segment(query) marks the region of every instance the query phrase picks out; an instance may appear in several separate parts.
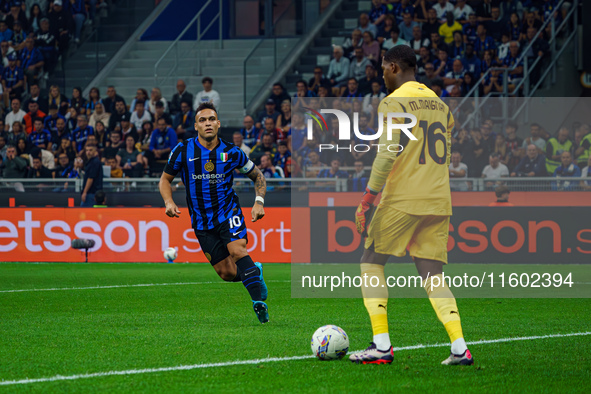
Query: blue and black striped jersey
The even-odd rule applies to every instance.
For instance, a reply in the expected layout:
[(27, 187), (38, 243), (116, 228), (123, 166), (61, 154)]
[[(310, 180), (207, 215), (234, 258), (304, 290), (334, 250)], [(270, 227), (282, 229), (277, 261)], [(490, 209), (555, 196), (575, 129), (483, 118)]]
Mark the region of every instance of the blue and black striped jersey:
[(220, 139), (218, 144), (214, 149), (209, 150), (202, 146), (195, 137), (176, 145), (169, 155), (168, 162), (164, 169), (167, 174), (175, 176), (180, 172), (182, 181), (186, 188), (186, 198), (192, 221), (193, 228), (200, 230), (209, 230), (228, 219), (232, 216), (234, 209), (240, 209), (239, 200), (232, 187), (234, 170), (238, 169), (242, 174), (248, 174), (253, 170), (254, 164), (241, 149), (233, 144)]

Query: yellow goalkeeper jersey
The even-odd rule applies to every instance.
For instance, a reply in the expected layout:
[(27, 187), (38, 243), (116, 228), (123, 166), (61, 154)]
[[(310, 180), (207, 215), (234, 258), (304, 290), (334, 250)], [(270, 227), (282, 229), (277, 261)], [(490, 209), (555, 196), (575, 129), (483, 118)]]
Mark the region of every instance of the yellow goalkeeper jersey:
[[(454, 119), (447, 105), (431, 90), (424, 85), (415, 81), (405, 83), (398, 89), (383, 99), (378, 108), (378, 113), (384, 113), (383, 133), (378, 143), (388, 145), (399, 143), (405, 148), (399, 153), (391, 152), (382, 147), (376, 155), (368, 185), (371, 190), (379, 191), (383, 188), (380, 205), (383, 209), (391, 207), (411, 215), (451, 215), (452, 211), (448, 169), (451, 155), (451, 136), (454, 125)], [(399, 129), (394, 129), (391, 142), (387, 138), (387, 113), (406, 113), (414, 115), (417, 121), (416, 125), (409, 129), (418, 140), (411, 140)], [(410, 118), (395, 118), (393, 123), (411, 123)]]

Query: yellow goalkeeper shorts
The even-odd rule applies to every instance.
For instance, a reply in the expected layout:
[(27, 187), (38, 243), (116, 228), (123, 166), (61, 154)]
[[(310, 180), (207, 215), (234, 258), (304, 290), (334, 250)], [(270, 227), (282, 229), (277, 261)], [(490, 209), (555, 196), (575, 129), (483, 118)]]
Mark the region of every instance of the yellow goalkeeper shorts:
[(393, 208), (386, 208), (378, 206), (368, 228), (368, 236), (365, 242), (365, 248), (381, 254), (393, 255), (399, 257), (404, 257), (408, 246), (409, 254), (413, 257), (440, 261), (447, 264), (447, 249), (449, 230), (449, 216), (440, 216), (428, 215), (420, 216), (408, 214)]

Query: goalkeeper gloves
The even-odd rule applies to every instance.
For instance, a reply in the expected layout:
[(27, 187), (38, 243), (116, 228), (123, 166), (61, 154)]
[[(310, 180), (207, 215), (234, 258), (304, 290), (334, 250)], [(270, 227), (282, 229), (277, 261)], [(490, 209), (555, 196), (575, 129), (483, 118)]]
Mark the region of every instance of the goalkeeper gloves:
[(358, 233), (367, 238), (367, 231), (372, 214), (373, 214), (374, 206), (373, 204), (377, 196), (377, 193), (372, 191), (367, 187), (363, 195), (362, 200), (357, 209), (355, 216), (355, 222)]

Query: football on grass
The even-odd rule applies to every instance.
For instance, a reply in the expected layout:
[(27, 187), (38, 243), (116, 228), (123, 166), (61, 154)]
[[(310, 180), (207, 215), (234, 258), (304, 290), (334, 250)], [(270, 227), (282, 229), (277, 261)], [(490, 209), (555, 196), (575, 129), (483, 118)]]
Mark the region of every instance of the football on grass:
[(349, 347), (349, 340), (347, 335), (343, 329), (335, 325), (326, 325), (317, 329), (314, 333), (311, 342), (311, 348), (314, 355), (321, 360), (331, 360), (340, 359), (346, 355)]
[(165, 259), (168, 261), (174, 261), (177, 257), (177, 251), (176, 249), (172, 247), (168, 247), (164, 252), (163, 254)]

